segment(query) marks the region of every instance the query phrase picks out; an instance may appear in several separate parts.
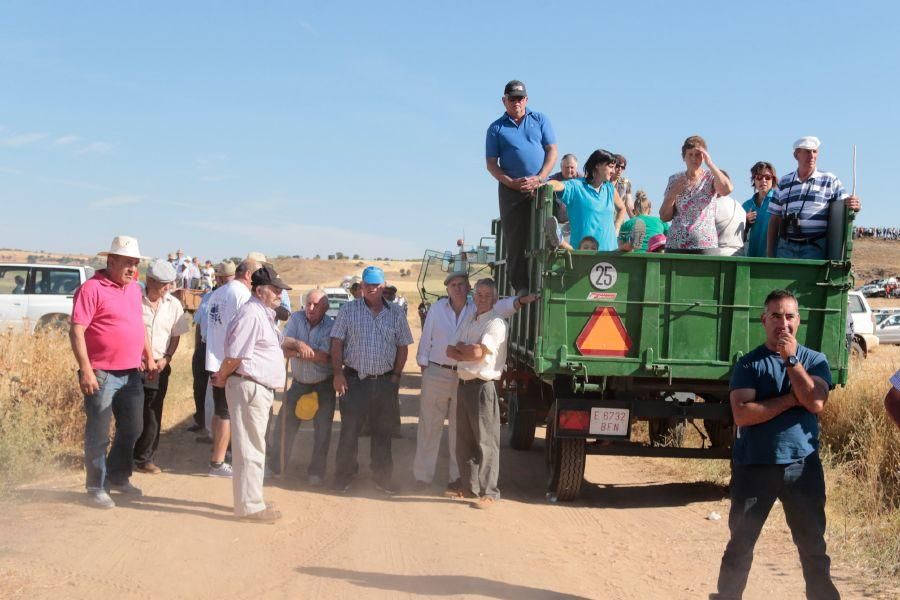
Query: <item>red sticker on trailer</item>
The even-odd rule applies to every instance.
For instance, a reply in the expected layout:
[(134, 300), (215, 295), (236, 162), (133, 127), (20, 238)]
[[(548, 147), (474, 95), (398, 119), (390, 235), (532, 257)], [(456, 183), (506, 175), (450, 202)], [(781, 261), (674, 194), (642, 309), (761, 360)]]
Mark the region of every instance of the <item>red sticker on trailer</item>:
[(632, 342), (616, 310), (611, 307), (597, 307), (575, 342), (575, 346), (582, 355), (591, 356), (626, 356), (632, 347)]
[(617, 293), (609, 292), (590, 292), (587, 297), (588, 300), (613, 300), (617, 297)]

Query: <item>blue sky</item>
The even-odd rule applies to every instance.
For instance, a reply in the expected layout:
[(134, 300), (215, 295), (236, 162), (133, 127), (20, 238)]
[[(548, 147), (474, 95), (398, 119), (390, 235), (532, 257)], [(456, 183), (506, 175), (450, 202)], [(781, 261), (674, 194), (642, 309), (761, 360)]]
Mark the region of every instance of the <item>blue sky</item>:
[(858, 145), (857, 193), (864, 201), (858, 224), (900, 226), (900, 209), (889, 187), (896, 178), (893, 147), (900, 136), (897, 2), (668, 3), (526, 2), (519, 3), (93, 2), (72, 3), (25, 1), (0, 3), (0, 192), (5, 226), (0, 246), (78, 252), (102, 251), (116, 233), (138, 236), (143, 253), (157, 256), (176, 248), (214, 259), (258, 250), (271, 254), (359, 253), (365, 256), (415, 257), (426, 248), (446, 249), (464, 232), (468, 243), (487, 233), (497, 211), (496, 184), (484, 168), (484, 129), (502, 113), (502, 87), (512, 77), (527, 82), (530, 107), (548, 114), (556, 130), (561, 150), (584, 158), (597, 147), (620, 152), (629, 159), (628, 177), (658, 205), (669, 174), (681, 169), (680, 146), (686, 135), (703, 134), (715, 161), (736, 179), (736, 198), (750, 197), (749, 168), (757, 159), (773, 161), (780, 174), (794, 169), (790, 143), (802, 134), (821, 137), (819, 168), (835, 172), (850, 188), (852, 144)]

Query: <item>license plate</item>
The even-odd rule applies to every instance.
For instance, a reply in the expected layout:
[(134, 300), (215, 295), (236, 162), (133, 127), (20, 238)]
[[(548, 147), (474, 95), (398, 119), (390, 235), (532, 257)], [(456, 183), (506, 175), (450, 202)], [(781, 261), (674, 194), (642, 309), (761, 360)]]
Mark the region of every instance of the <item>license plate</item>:
[(590, 433), (595, 435), (618, 436), (628, 436), (629, 413), (629, 409), (613, 408), (593, 408), (591, 412)]

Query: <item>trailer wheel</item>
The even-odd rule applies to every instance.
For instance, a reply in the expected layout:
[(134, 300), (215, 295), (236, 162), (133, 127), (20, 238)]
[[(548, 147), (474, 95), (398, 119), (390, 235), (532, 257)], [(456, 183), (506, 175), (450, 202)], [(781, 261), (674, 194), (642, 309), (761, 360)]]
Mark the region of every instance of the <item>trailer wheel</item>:
[(509, 407), (510, 445), (513, 449), (520, 450), (529, 450), (532, 446), (535, 438), (536, 418), (536, 414), (534, 410), (522, 410), (516, 393), (509, 394)]
[(546, 447), (546, 453), (548, 465), (548, 491), (551, 497), (559, 501), (570, 501), (576, 498), (580, 492), (583, 480), (586, 460), (585, 445), (585, 439), (556, 438), (555, 433), (555, 407), (548, 416)]
[[(703, 419), (704, 428), (709, 438), (711, 448), (726, 448), (731, 446), (733, 442), (735, 430), (732, 421), (723, 421), (708, 419)], [(704, 395), (704, 401), (710, 403), (721, 403), (721, 400), (717, 397), (709, 395)]]
[(851, 344), (850, 351), (850, 356), (854, 359), (862, 359), (866, 358), (867, 354), (865, 350), (862, 346), (855, 338)]

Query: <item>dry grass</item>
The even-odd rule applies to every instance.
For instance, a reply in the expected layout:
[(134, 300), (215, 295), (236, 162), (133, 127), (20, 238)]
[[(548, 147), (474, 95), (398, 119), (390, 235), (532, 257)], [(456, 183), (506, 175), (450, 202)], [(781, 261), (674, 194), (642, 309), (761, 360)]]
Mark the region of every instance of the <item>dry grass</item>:
[(61, 453), (79, 446), (83, 434), (84, 418), (82, 407), (83, 401), (77, 386), (74, 361), (70, 351), (67, 337), (57, 334), (28, 335), (20, 333), (0, 332), (0, 458), (0, 494), (16, 483), (35, 476), (45, 470)]

